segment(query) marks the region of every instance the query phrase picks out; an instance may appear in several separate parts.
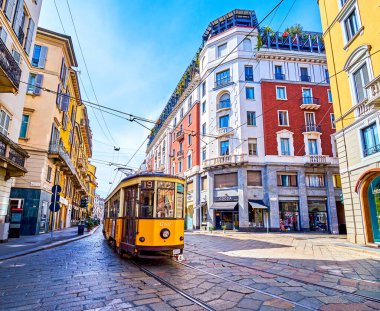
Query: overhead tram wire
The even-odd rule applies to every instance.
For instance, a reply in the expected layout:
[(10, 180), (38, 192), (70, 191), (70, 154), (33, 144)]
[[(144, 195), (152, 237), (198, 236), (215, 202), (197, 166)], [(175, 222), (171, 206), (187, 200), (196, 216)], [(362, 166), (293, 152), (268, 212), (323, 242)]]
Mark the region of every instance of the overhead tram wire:
[[(79, 38), (79, 37), (74, 20), (68, 0), (66, 0), (67, 5), (69, 13), (73, 26), (76, 38), (77, 38), (79, 49), (82, 56), (85, 67), (86, 72), (90, 83), (91, 88), (93, 92), (96, 102), (99, 107), (99, 101), (95, 91), (95, 89), (90, 75), (87, 64)], [(112, 142), (117, 146), (117, 144), (111, 133), (107, 123), (102, 112), (100, 112), (102, 118), (110, 138), (111, 138)]]
[(61, 18), (58, 7), (56, 1), (57, 0), (54, 0), (54, 4), (57, 12), (60, 23), (64, 34), (66, 34), (66, 32)]

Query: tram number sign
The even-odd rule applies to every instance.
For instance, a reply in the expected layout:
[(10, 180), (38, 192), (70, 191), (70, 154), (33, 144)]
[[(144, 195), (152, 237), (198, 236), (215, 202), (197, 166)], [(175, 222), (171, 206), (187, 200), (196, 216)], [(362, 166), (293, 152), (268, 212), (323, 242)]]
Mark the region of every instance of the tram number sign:
[(172, 182), (158, 181), (158, 188), (163, 189), (174, 189), (175, 184)]
[(144, 190), (150, 189), (154, 189), (154, 181), (150, 181), (149, 180), (145, 181), (142, 181), (141, 185), (141, 189), (146, 189)]

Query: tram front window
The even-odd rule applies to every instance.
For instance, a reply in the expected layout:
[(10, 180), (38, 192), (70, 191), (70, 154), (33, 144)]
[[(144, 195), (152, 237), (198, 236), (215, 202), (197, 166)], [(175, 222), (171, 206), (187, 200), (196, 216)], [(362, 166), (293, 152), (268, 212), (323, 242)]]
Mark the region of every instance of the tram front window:
[(140, 208), (139, 217), (147, 218), (151, 218), (153, 217), (154, 199), (154, 190), (143, 190), (141, 191), (140, 204)]
[[(173, 187), (170, 189), (165, 189), (161, 188), (157, 189), (157, 200), (156, 217), (159, 218), (173, 218), (174, 216), (174, 184), (173, 182)], [(172, 184), (170, 183), (165, 183), (168, 184)]]

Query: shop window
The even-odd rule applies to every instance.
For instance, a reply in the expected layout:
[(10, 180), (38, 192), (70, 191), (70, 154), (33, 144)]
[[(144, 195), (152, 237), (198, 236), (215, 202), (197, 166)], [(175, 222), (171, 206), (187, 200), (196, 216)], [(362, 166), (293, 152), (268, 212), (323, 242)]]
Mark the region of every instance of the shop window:
[(279, 202), (279, 209), (280, 227), (280, 231), (299, 231), (300, 229), (299, 218), (299, 209), (298, 202), (296, 201), (292, 201), (286, 202), (288, 201), (281, 201), (283, 202)]
[(327, 232), (328, 230), (328, 222), (326, 202), (324, 201), (308, 201), (309, 221), (310, 230), (313, 231), (323, 232)]
[(250, 186), (262, 186), (262, 178), (261, 171), (247, 171), (247, 185)]
[(228, 173), (226, 174), (218, 174), (214, 175), (214, 188), (226, 188), (237, 187), (238, 185), (238, 180), (237, 173)]
[(341, 176), (338, 174), (334, 174), (333, 176), (333, 180), (334, 188), (342, 188), (341, 180)]

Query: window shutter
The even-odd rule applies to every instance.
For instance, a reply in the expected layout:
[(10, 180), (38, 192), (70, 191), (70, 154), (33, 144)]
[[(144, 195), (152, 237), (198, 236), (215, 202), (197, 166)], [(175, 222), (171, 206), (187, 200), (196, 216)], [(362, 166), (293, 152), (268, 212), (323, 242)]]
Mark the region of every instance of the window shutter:
[(38, 63), (38, 68), (43, 68), (41, 69), (45, 68), (47, 52), (48, 48), (45, 46), (41, 46), (40, 55)]
[(21, 39), (19, 35), (23, 17), (23, 13), (24, 7), (23, 9), (24, 0), (19, 0), (16, 7), (15, 16), (13, 22), (13, 28), (21, 44), (23, 43), (23, 36)]
[(61, 111), (65, 112), (69, 112), (68, 111), (70, 100), (70, 98), (68, 94), (62, 94), (61, 107)]
[(16, 0), (8, 0), (6, 4), (6, 6), (4, 10), (5, 12), (5, 14), (9, 21), (11, 21), (13, 13), (14, 7), (16, 3)]
[(43, 81), (44, 76), (41, 74), (37, 74), (36, 76), (35, 85), (34, 89), (33, 94), (37, 95), (41, 95), (41, 91), (42, 91), (41, 89)]
[(67, 86), (68, 73), (68, 69), (66, 66), (65, 69), (66, 67), (64, 79), (63, 84), (65, 89)]
[(277, 175), (277, 184), (278, 186), (282, 186), (282, 180), (281, 175)]
[(297, 186), (297, 175), (291, 175), (291, 186)]
[(32, 45), (33, 35), (34, 37), (35, 24), (31, 17), (29, 20), (29, 24), (27, 34), (25, 45), (24, 49), (27, 54), (29, 55), (31, 46)]
[(57, 91), (56, 103), (58, 106), (59, 107), (60, 107), (61, 97), (61, 86), (59, 83)]

